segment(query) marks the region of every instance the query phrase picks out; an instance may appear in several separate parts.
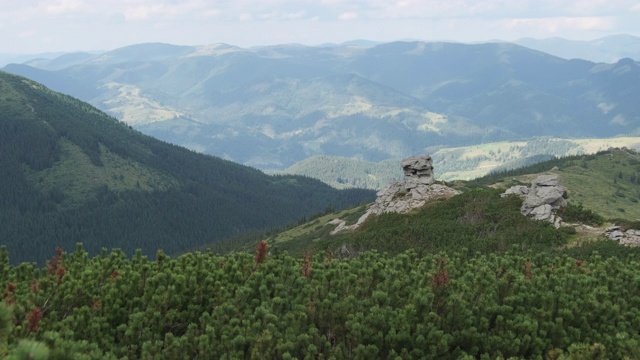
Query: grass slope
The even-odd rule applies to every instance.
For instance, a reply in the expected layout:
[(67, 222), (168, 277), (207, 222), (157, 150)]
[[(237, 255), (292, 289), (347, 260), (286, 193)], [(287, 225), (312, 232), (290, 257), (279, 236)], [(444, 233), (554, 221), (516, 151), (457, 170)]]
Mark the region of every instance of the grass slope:
[[(528, 183), (541, 172), (556, 173), (560, 179), (560, 184), (568, 190), (569, 201), (581, 204), (586, 208), (591, 209), (606, 218), (625, 218), (631, 220), (640, 220), (640, 207), (638, 203), (640, 196), (640, 155), (637, 151), (626, 149), (613, 149), (590, 155), (574, 156), (545, 162), (509, 172), (499, 173), (479, 179), (472, 183), (483, 184), (494, 183), (494, 186), (508, 187), (513, 184)], [(558, 170), (551, 170), (554, 166), (558, 166)]]
[(518, 198), (501, 199), (499, 195), (506, 188), (514, 185), (529, 184), (537, 175), (551, 173), (558, 174), (561, 183), (567, 190), (570, 212), (561, 215), (570, 221), (580, 221), (593, 226), (592, 219), (625, 219), (629, 222), (638, 221), (640, 214), (638, 203), (640, 196), (640, 154), (634, 150), (624, 149), (612, 149), (591, 155), (579, 155), (551, 160), (526, 167), (490, 175), (470, 182), (456, 181), (450, 185), (463, 190), (463, 194), (450, 199), (436, 201), (408, 214), (387, 214), (371, 217), (358, 231), (329, 235), (336, 226), (329, 221), (339, 218), (353, 225), (367, 208), (363, 206), (320, 217), (291, 229), (260, 237), (267, 240), (273, 252), (288, 251), (292, 253), (327, 251), (349, 254), (374, 249), (395, 253), (410, 249), (423, 253), (465, 249), (470, 252), (500, 252), (513, 247), (525, 250), (559, 249), (567, 246), (577, 254), (584, 254), (596, 248), (606, 252), (625, 253), (612, 244), (599, 242), (600, 237), (597, 233), (566, 228), (556, 229), (546, 223), (534, 221), (522, 216), (519, 210), (521, 202)]

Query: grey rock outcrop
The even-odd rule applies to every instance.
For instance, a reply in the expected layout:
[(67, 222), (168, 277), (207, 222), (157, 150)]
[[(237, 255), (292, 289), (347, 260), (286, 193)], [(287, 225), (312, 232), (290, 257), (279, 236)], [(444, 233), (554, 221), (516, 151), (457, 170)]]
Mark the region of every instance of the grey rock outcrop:
[(541, 220), (553, 223), (556, 228), (560, 227), (562, 219), (555, 214), (558, 209), (567, 205), (566, 200), (563, 196), (566, 190), (559, 184), (557, 175), (539, 175), (532, 183), (530, 188), (523, 186), (516, 186), (507, 190), (502, 196), (513, 195), (517, 195), (524, 199), (521, 209), (523, 215), (531, 217), (536, 220)]
[(431, 200), (444, 197), (450, 197), (459, 194), (460, 192), (447, 186), (435, 183), (433, 172), (432, 160), (430, 156), (415, 156), (403, 160), (401, 164), (405, 176), (404, 180), (397, 181), (377, 193), (377, 199), (370, 207), (365, 214), (361, 216), (355, 225), (347, 226), (338, 222), (334, 223), (339, 226), (331, 233), (333, 234), (346, 229), (356, 229), (372, 214), (380, 214), (390, 212), (405, 213), (417, 208), (421, 207)]
[(605, 229), (605, 236), (611, 240), (618, 241), (621, 245), (632, 246), (640, 246), (640, 230), (630, 229), (623, 232), (621, 226), (613, 226)]
[(407, 158), (402, 160), (401, 164), (405, 177), (406, 178), (411, 179), (415, 182), (427, 185), (435, 184), (435, 179), (433, 173), (432, 157), (425, 155), (422, 156), (416, 156)]

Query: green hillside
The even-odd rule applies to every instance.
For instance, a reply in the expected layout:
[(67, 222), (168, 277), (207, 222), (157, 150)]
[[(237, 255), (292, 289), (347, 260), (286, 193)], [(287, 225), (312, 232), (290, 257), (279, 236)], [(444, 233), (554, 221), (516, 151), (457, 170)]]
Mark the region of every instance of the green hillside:
[(334, 156), (317, 155), (298, 162), (281, 173), (295, 175), (303, 175), (318, 179), (338, 189), (345, 188), (365, 188), (378, 190), (387, 186), (392, 181), (401, 178), (402, 174), (399, 170), (399, 159), (391, 159), (375, 163), (357, 159)]
[(154, 254), (158, 248), (173, 254), (250, 230), (282, 225), (331, 208), (338, 209), (372, 199), (371, 191), (337, 191), (315, 180), (296, 176), (268, 176), (257, 170), (214, 157), (202, 155), (162, 142), (141, 134), (123, 123), (76, 99), (50, 91), (43, 86), (24, 78), (0, 72), (0, 166), (3, 170), (0, 180), (0, 240), (8, 247), (13, 261), (44, 261), (55, 247), (73, 248), (77, 242), (83, 242), (90, 253), (96, 254), (104, 247), (119, 247), (129, 254), (139, 247), (147, 254)]
[[(0, 247), (0, 287), (4, 288), (0, 311), (0, 357), (112, 359), (198, 359), (221, 358), (269, 359), (361, 359), (388, 358), (416, 359), (537, 358), (564, 360), (633, 358), (640, 350), (640, 322), (637, 269), (640, 264), (640, 248), (628, 248), (609, 240), (581, 241), (573, 227), (554, 228), (550, 223), (534, 221), (520, 214), (521, 199), (499, 196), (503, 189), (491, 188), (519, 183), (557, 166), (562, 183), (575, 165), (592, 173), (569, 188), (570, 211), (581, 216), (595, 216), (574, 202), (579, 187), (595, 186), (590, 181), (603, 182), (602, 174), (616, 175), (615, 185), (625, 180), (625, 195), (634, 189), (635, 180), (626, 180), (639, 168), (637, 151), (614, 149), (596, 154), (570, 157), (493, 175), (472, 182), (460, 181), (452, 185), (465, 191), (453, 198), (436, 200), (408, 214), (386, 214), (370, 217), (357, 231), (330, 235), (335, 217), (353, 225), (366, 208), (366, 204), (311, 218), (281, 233), (258, 232), (234, 243), (245, 250), (222, 255), (194, 251), (172, 258), (160, 250), (153, 261), (139, 251), (129, 258), (122, 250), (106, 251), (92, 257), (79, 245), (74, 252), (52, 251), (46, 266), (8, 263), (11, 253)], [(300, 182), (305, 178), (266, 178)], [(179, 184), (164, 183), (169, 191)]]
[(640, 221), (640, 152), (628, 149), (611, 149), (591, 155), (578, 155), (554, 159), (518, 169), (500, 172), (471, 181), (456, 181), (450, 185), (463, 190), (463, 194), (450, 199), (436, 201), (408, 214), (384, 214), (369, 220), (357, 231), (330, 235), (337, 225), (329, 222), (337, 218), (345, 220), (347, 225), (355, 224), (359, 217), (367, 210), (362, 206), (322, 216), (285, 231), (265, 234), (244, 241), (254, 245), (258, 238), (267, 240), (274, 251), (287, 251), (295, 254), (320, 251), (345, 252), (351, 254), (373, 249), (392, 253), (396, 253), (411, 249), (421, 254), (465, 248), (472, 252), (499, 252), (514, 246), (538, 251), (594, 239), (593, 233), (578, 234), (572, 229), (556, 229), (548, 224), (533, 221), (520, 215), (521, 200), (515, 199), (503, 199), (498, 195), (510, 186), (528, 184), (540, 174), (557, 174), (561, 185), (567, 189), (569, 212), (562, 215), (568, 223), (598, 217), (605, 219), (621, 219), (632, 222)]
[[(623, 218), (636, 221), (640, 219), (640, 207), (638, 202), (640, 198), (640, 153), (634, 150), (626, 149), (611, 149), (592, 155), (572, 156), (540, 163), (532, 166), (494, 174), (471, 182), (478, 184), (494, 184), (493, 186), (509, 187), (513, 184), (529, 183), (538, 174), (544, 172), (554, 173), (559, 176), (560, 184), (568, 190), (568, 197), (571, 202), (581, 204), (586, 208), (591, 209), (606, 218)], [(558, 169), (552, 170), (555, 165)]]
[[(484, 176), (492, 172), (520, 168), (554, 158), (582, 154), (591, 154), (614, 147), (625, 147), (640, 150), (640, 137), (626, 137), (580, 139), (546, 138), (537, 138), (519, 141), (488, 143), (459, 147), (439, 147), (423, 151), (432, 156), (436, 178), (444, 181), (461, 180), (469, 180)], [(283, 173), (309, 176), (320, 180), (336, 188), (360, 187), (380, 190), (386, 187), (391, 181), (401, 178), (402, 174), (399, 170), (400, 158), (374, 162), (353, 158), (323, 155), (310, 157), (295, 164), (283, 171)]]

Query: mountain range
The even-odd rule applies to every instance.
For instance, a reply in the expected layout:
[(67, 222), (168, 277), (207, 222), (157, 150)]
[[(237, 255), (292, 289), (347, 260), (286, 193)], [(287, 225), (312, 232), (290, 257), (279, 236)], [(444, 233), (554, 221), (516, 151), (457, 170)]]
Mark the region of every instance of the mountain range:
[(640, 86), (640, 63), (627, 58), (611, 63), (596, 63), (579, 59), (568, 60), (511, 43), (462, 44), (452, 43), (395, 42), (383, 44), (306, 46), (282, 45), (246, 49), (224, 44), (201, 46), (179, 46), (157, 43), (133, 45), (96, 55), (76, 53), (53, 59), (8, 65), (3, 69), (38, 81), (53, 89), (88, 102), (147, 134), (198, 151), (266, 170), (282, 170), (313, 155), (331, 155), (376, 162), (446, 147), (547, 136), (572, 138), (640, 135), (640, 105), (635, 98)]
[(120, 121), (77, 99), (54, 92), (31, 80), (0, 71), (0, 224), (0, 239), (15, 262), (43, 262), (54, 254), (54, 248), (73, 249), (79, 241), (93, 255), (105, 248), (118, 248), (128, 254), (139, 248), (145, 254), (154, 254), (159, 248), (168, 254), (179, 253), (252, 230), (280, 226), (334, 208), (341, 208), (373, 199), (373, 192), (364, 190), (338, 191), (312, 178), (296, 176), (269, 176), (258, 170), (215, 157), (201, 154), (146, 136)]
[(630, 58), (636, 60), (640, 60), (640, 37), (629, 35), (620, 34), (605, 37), (593, 40), (570, 40), (558, 37), (542, 39), (524, 38), (515, 41), (515, 43), (529, 48), (537, 50), (567, 59), (582, 59), (597, 62), (613, 63), (625, 58)]

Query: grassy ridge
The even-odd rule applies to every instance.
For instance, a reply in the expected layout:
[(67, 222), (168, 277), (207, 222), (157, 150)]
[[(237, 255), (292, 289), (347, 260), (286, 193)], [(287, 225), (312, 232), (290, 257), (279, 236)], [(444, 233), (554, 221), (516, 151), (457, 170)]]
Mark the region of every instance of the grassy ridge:
[[(640, 198), (640, 152), (628, 149), (612, 149), (592, 155), (571, 156), (540, 163), (532, 166), (505, 172), (493, 174), (470, 182), (470, 184), (487, 185), (506, 187), (516, 184), (529, 183), (534, 177), (543, 172), (554, 173), (559, 176), (561, 185), (567, 189), (569, 201), (580, 204), (607, 218), (626, 218), (632, 220), (640, 220), (640, 206), (638, 202)], [(559, 169), (553, 171), (554, 166)]]
[[(592, 155), (577, 155), (555, 159), (522, 168), (492, 174), (469, 182), (457, 181), (450, 185), (461, 190), (463, 194), (450, 199), (436, 201), (408, 214), (387, 214), (371, 217), (358, 231), (329, 235), (336, 225), (328, 222), (339, 217), (351, 225), (364, 213), (365, 207), (356, 208), (339, 213), (329, 214), (280, 233), (264, 236), (275, 251), (305, 252), (344, 251), (343, 245), (352, 253), (373, 249), (394, 253), (410, 249), (423, 253), (465, 248), (472, 252), (499, 252), (514, 246), (524, 249), (542, 250), (552, 248), (558, 249), (570, 243), (572, 247), (578, 244), (584, 245), (584, 249), (602, 246), (589, 243), (599, 237), (594, 234), (577, 232), (571, 228), (555, 229), (548, 224), (534, 221), (522, 216), (519, 211), (521, 200), (514, 198), (503, 199), (498, 195), (506, 188), (515, 185), (530, 184), (531, 180), (543, 173), (554, 173), (559, 175), (561, 184), (567, 189), (569, 207), (560, 215), (570, 222), (580, 222), (594, 226), (602, 225), (603, 219), (626, 219), (630, 221), (611, 220), (620, 224), (635, 220), (640, 216), (640, 208), (637, 204), (640, 193), (640, 154), (634, 150), (624, 149), (612, 149)], [(617, 252), (616, 248), (605, 244), (606, 251)]]

